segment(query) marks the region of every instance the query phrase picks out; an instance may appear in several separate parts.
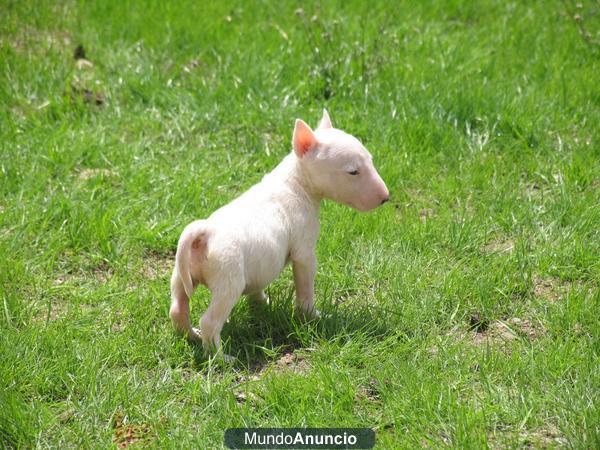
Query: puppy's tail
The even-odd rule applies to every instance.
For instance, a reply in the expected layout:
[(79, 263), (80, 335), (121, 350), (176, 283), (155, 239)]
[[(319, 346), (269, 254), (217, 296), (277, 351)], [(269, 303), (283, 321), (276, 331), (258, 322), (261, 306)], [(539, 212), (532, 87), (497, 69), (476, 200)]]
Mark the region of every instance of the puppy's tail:
[(176, 255), (176, 268), (185, 290), (188, 297), (191, 297), (193, 290), (193, 285), (191, 273), (191, 264), (192, 258), (197, 261), (206, 259), (207, 247), (209, 235), (209, 231), (205, 220), (198, 220), (187, 225), (180, 237), (178, 244)]

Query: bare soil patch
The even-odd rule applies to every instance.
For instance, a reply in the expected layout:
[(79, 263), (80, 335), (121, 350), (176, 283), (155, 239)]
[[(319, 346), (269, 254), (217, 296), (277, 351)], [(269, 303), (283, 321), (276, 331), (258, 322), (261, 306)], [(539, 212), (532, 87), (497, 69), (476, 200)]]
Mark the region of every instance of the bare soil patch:
[(582, 282), (578, 280), (574, 281), (563, 281), (555, 277), (544, 277), (536, 276), (533, 281), (533, 291), (535, 298), (551, 302), (555, 302), (563, 300), (567, 295), (571, 289), (582, 286)]
[(289, 371), (297, 373), (303, 373), (309, 370), (310, 365), (304, 354), (297, 353), (293, 349), (287, 350), (280, 356), (274, 360), (259, 363), (249, 369), (249, 374), (240, 374), (237, 379), (238, 382), (243, 383), (250, 381), (257, 381), (270, 371), (280, 372)]
[[(69, 314), (71, 304), (67, 300), (55, 300), (40, 306), (36, 313), (32, 317), (33, 323), (40, 324), (48, 323), (66, 318)], [(80, 312), (85, 313), (95, 308), (91, 305), (83, 303), (78, 303), (73, 305), (79, 313)]]
[(174, 261), (173, 257), (154, 254), (150, 256), (145, 258), (142, 269), (142, 275), (146, 278), (152, 280), (161, 279), (167, 277), (173, 269), (174, 265)]
[(98, 177), (109, 177), (115, 174), (110, 169), (102, 168), (83, 168), (78, 174), (78, 179), (83, 181)]
[(143, 447), (149, 446), (153, 437), (149, 424), (138, 424), (128, 423), (127, 417), (120, 413), (118, 413), (113, 420), (114, 436), (113, 440), (118, 448), (125, 448), (133, 444), (138, 444)]
[(507, 237), (503, 236), (498, 236), (493, 239), (481, 248), (481, 252), (487, 255), (498, 254), (512, 253), (514, 248), (514, 244), (513, 240)]
[(517, 441), (519, 448), (536, 449), (547, 449), (562, 448), (567, 444), (567, 440), (560, 432), (556, 426), (552, 424), (548, 424), (538, 428), (528, 430), (526, 429), (518, 431), (506, 430), (499, 430), (493, 433), (488, 433), (488, 443), (490, 448), (497, 449), (511, 448)]
[(290, 372), (301, 374), (309, 370), (309, 364), (304, 355), (291, 350), (287, 350), (275, 360), (260, 364), (250, 369), (249, 375), (244, 374), (240, 374), (237, 378), (238, 383), (234, 390), (234, 394), (237, 404), (243, 404), (247, 403), (256, 404), (261, 398), (249, 389), (249, 382), (259, 381), (268, 373), (273, 371), (277, 373)]
[(541, 337), (545, 334), (546, 330), (541, 322), (528, 319), (522, 319), (518, 317), (509, 318), (505, 320), (488, 321), (471, 315), (470, 320), (469, 332), (461, 334), (461, 339), (466, 339), (474, 345), (479, 346), (490, 345), (501, 346), (516, 339), (523, 338), (532, 341)]
[(419, 210), (419, 217), (422, 223), (426, 223), (428, 219), (433, 219), (436, 215), (435, 211), (431, 208), (423, 208)]
[(379, 393), (381, 387), (379, 382), (376, 378), (371, 378), (367, 384), (363, 384), (359, 385), (356, 391), (355, 396), (356, 401), (366, 400), (372, 402), (376, 402), (380, 400), (380, 391)]

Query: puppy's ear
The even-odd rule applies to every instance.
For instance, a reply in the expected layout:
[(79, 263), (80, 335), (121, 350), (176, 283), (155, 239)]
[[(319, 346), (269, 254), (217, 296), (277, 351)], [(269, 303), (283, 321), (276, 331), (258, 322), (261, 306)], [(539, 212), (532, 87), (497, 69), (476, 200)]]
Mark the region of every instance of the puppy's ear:
[(305, 122), (300, 119), (296, 119), (294, 132), (293, 135), (293, 147), (296, 154), (299, 158), (303, 157), (306, 153), (315, 147), (317, 143), (316, 137), (311, 129)]
[(321, 129), (332, 128), (332, 125), (331, 120), (328, 113), (326, 109), (323, 109), (323, 115), (318, 127), (318, 129)]

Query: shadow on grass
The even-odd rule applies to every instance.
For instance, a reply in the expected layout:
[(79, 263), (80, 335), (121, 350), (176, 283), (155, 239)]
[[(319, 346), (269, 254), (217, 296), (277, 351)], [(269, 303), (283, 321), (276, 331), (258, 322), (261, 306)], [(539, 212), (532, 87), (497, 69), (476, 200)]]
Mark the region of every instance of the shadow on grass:
[[(320, 305), (322, 319), (306, 321), (296, 315), (294, 309), (293, 295), (282, 295), (281, 298), (272, 299), (269, 305), (256, 304), (245, 298), (240, 299), (222, 333), (223, 348), (225, 353), (236, 357), (235, 365), (243, 367), (251, 373), (259, 372), (269, 363), (283, 354), (290, 353), (298, 349), (314, 347), (317, 342), (334, 340), (338, 342), (349, 340), (358, 333), (378, 340), (397, 333), (394, 320), (384, 317), (385, 311), (358, 305), (342, 308), (331, 303)], [(193, 343), (195, 361), (198, 369), (206, 368), (209, 360), (204, 353), (201, 343)]]

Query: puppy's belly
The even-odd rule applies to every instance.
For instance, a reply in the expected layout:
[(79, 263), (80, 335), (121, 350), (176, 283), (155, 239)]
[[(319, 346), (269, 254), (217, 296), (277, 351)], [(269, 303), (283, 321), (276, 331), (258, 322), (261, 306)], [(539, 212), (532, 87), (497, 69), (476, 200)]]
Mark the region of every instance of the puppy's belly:
[(262, 254), (254, 255), (246, 260), (247, 264), (246, 269), (246, 287), (243, 294), (251, 294), (259, 292), (266, 287), (279, 276), (286, 264), (286, 253), (266, 250)]

